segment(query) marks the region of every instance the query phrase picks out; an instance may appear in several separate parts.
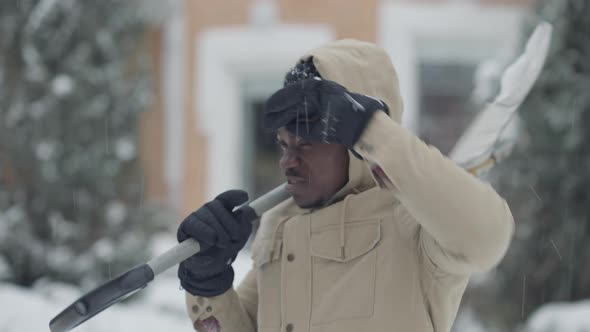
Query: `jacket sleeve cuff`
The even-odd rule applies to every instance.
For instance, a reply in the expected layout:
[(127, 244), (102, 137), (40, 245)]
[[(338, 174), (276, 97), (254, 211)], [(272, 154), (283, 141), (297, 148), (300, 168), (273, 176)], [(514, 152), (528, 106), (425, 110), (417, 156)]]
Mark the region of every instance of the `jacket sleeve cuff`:
[(400, 126), (393, 121), (383, 112), (376, 112), (370, 120), (361, 136), (353, 148), (353, 149), (366, 160), (376, 183), (382, 188), (398, 191), (398, 188), (394, 182), (394, 180), (387, 176), (385, 172), (377, 162), (375, 156), (384, 155), (390, 155), (392, 151), (392, 144), (396, 144), (397, 140), (395, 138), (395, 126)]
[(201, 320), (214, 316), (221, 310), (231, 305), (231, 300), (233, 288), (218, 296), (212, 297), (195, 296), (185, 291), (187, 310), (192, 321)]
[(254, 331), (253, 324), (242, 305), (238, 296), (234, 289), (230, 288), (229, 290), (219, 296), (209, 297), (194, 296), (187, 292), (185, 292), (187, 311), (193, 324), (199, 320), (204, 320), (213, 316), (219, 323), (222, 331), (230, 331), (234, 330), (249, 331)]

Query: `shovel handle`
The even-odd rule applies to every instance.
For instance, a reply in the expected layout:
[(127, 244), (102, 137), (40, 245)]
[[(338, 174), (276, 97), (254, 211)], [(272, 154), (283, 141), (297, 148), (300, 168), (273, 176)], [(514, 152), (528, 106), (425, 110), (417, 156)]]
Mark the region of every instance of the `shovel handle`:
[[(110, 280), (87, 293), (73, 303), (51, 320), (49, 325), (51, 332), (66, 332), (79, 325), (116, 303), (132, 295), (148, 285), (158, 274), (179, 263), (200, 251), (200, 246), (198, 242), (192, 239), (187, 239), (159, 256), (155, 257), (147, 263), (136, 267)], [(285, 189), (286, 184), (282, 184), (249, 204), (259, 217), (268, 210), (289, 197)], [(248, 204), (244, 204), (237, 209), (241, 209)]]

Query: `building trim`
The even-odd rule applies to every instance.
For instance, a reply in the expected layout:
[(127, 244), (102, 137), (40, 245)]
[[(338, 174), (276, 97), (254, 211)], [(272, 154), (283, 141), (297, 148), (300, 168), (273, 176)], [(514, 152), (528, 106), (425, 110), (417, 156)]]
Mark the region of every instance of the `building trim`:
[(514, 57), (520, 45), (520, 37), (521, 25), (525, 12), (524, 8), (515, 6), (483, 6), (462, 1), (452, 1), (448, 2), (421, 4), (384, 2), (379, 11), (378, 43), (390, 54), (399, 76), (401, 93), (404, 100), (404, 113), (402, 124), (415, 132), (418, 127), (419, 116), (419, 64), (420, 58), (430, 61), (444, 61), (455, 60), (479, 62), (494, 57), (504, 59)]
[(199, 36), (199, 42), (195, 45), (198, 62), (196, 66), (197, 88), (195, 92), (195, 111), (199, 120), (196, 124), (207, 139), (207, 166), (206, 199), (210, 199), (221, 192), (234, 188), (245, 188), (246, 182), (241, 171), (244, 164), (242, 149), (245, 143), (241, 140), (244, 136), (244, 92), (241, 84), (247, 77), (275, 77), (285, 72), (295, 63), (298, 58), (311, 49), (334, 39), (334, 33), (330, 27), (323, 25), (277, 25), (263, 28), (252, 26), (228, 27), (208, 29)]
[(177, 210), (181, 210), (182, 204), (184, 166), (185, 162), (184, 157), (184, 109), (185, 105), (184, 90), (183, 85), (185, 81), (185, 36), (186, 30), (185, 19), (182, 7), (182, 3), (177, 1), (174, 7), (169, 19), (164, 28), (162, 67), (164, 106), (164, 178), (166, 185), (166, 198), (171, 207)]

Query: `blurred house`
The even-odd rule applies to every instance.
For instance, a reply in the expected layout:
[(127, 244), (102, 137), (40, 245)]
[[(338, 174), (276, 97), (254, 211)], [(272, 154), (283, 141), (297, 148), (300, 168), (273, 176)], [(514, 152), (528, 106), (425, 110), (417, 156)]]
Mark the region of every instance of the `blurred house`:
[(265, 98), (282, 85), (282, 76), (305, 51), (332, 40), (342, 38), (354, 38), (374, 42), (384, 47), (390, 54), (399, 74), (405, 106), (403, 123), (429, 143), (437, 146), (443, 153), (447, 153), (475, 112), (471, 100), (475, 76), (496, 76), (501, 65), (520, 52), (522, 23), (533, 0), (380, 0), (179, 0), (173, 2), (174, 8), (165, 29), (158, 34), (155, 50), (159, 76), (157, 90), (158, 100), (153, 111), (145, 114), (142, 120), (142, 153), (147, 179), (146, 188), (148, 197), (165, 203), (183, 215), (193, 210), (218, 193), (231, 188), (243, 188), (256, 196), (281, 182), (277, 164), (277, 150), (268, 134), (261, 130), (260, 116)]

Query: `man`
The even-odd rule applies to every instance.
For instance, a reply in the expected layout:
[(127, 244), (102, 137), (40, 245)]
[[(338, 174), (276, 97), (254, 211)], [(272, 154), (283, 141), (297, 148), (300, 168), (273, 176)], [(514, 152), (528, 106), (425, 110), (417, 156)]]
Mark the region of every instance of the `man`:
[(324, 46), (305, 55), (286, 78), (285, 86), (267, 101), (266, 126), (275, 131), (283, 153), (279, 164), (285, 175), (292, 197), (262, 216), (261, 224), (252, 247), (253, 267), (237, 290), (232, 289), (233, 273), (231, 263), (248, 238), (253, 213), (248, 210), (232, 214), (232, 208), (248, 199), (243, 191), (228, 191), (195, 212), (181, 224), (178, 234), (181, 241), (190, 236), (210, 247), (180, 265), (179, 276), (186, 291), (189, 314), (198, 331), (339, 331), (449, 331), (470, 275), (492, 268), (505, 255), (513, 230), (513, 220), (507, 204), (489, 185), (481, 182), (399, 125), (402, 107), (396, 74), (387, 54), (375, 45), (352, 40), (342, 40)]

